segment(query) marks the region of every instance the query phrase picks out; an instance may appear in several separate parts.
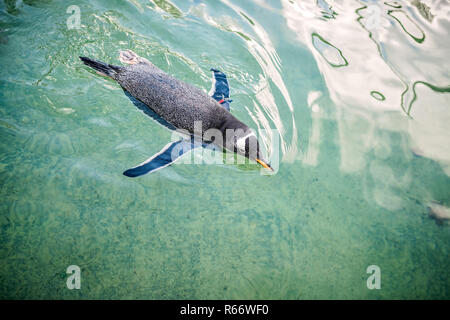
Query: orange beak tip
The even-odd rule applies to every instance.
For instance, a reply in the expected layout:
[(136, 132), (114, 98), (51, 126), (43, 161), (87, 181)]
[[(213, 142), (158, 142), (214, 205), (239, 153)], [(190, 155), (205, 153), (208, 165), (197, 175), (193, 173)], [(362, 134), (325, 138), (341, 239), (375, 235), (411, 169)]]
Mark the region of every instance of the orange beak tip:
[(268, 164), (264, 162), (259, 159), (256, 159), (257, 162), (264, 167), (264, 168), (269, 169), (273, 172), (274, 172), (274, 169)]

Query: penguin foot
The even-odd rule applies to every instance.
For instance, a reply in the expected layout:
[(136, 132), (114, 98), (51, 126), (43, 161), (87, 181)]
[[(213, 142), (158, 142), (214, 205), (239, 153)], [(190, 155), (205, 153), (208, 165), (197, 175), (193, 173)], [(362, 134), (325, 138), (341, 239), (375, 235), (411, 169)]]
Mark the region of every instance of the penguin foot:
[(122, 63), (127, 64), (135, 64), (143, 62), (144, 63), (150, 63), (148, 60), (139, 56), (135, 53), (129, 49), (127, 50), (120, 51), (119, 55), (119, 59)]

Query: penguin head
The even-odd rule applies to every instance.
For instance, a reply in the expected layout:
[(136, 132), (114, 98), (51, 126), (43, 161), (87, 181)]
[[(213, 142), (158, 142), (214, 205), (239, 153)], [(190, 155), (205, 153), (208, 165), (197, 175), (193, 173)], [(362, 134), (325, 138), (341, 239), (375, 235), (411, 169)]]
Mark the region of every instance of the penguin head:
[(249, 159), (257, 162), (265, 168), (273, 171), (272, 167), (264, 160), (260, 147), (258, 140), (254, 132), (251, 129), (242, 135), (235, 138), (234, 149), (235, 152)]

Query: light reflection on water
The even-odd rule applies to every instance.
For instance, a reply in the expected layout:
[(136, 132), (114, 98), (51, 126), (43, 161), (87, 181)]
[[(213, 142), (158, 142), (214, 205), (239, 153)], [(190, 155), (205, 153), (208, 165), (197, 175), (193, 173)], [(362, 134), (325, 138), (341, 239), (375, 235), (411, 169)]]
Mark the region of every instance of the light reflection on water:
[[(442, 93), (450, 92), (449, 77), (450, 63), (448, 59), (449, 45), (446, 40), (450, 35), (448, 16), (450, 6), (441, 1), (434, 1), (427, 6), (418, 1), (396, 3), (395, 5), (378, 1), (341, 1), (332, 6), (334, 14), (333, 19), (319, 19), (329, 14), (322, 11), (325, 1), (307, 1), (287, 2), (283, 2), (283, 12), (289, 27), (297, 34), (297, 39), (309, 47), (327, 84), (328, 92), (336, 107), (341, 153), (340, 169), (346, 172), (360, 171), (377, 165), (366, 159), (367, 153), (378, 149), (378, 145), (390, 145), (389, 135), (380, 136), (379, 129), (395, 132), (401, 135), (408, 132), (411, 146), (404, 145), (403, 153), (408, 157), (409, 150), (439, 162), (446, 173), (450, 176), (450, 149), (447, 140), (450, 135), (448, 111), (444, 111), (450, 104), (450, 96)], [(389, 186), (397, 184), (397, 179), (391, 173), (385, 183)], [(375, 154), (385, 158), (392, 153), (389, 148)], [(387, 205), (380, 199), (379, 204), (394, 209), (400, 207), (392, 203)], [(421, 103), (417, 97), (418, 87), (424, 94)], [(388, 166), (383, 166), (384, 172), (392, 172)], [(419, 13), (412, 5), (421, 7)], [(400, 187), (407, 187), (409, 183), (403, 183)]]

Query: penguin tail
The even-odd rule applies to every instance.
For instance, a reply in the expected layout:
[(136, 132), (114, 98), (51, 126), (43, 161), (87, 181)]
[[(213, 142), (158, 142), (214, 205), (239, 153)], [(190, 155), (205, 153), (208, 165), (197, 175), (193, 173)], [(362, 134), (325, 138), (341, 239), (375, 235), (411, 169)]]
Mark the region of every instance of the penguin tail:
[(117, 66), (94, 60), (86, 57), (81, 56), (79, 57), (83, 62), (84, 64), (91, 67), (97, 71), (99, 73), (105, 76), (115, 79), (116, 75), (121, 71), (122, 67)]

